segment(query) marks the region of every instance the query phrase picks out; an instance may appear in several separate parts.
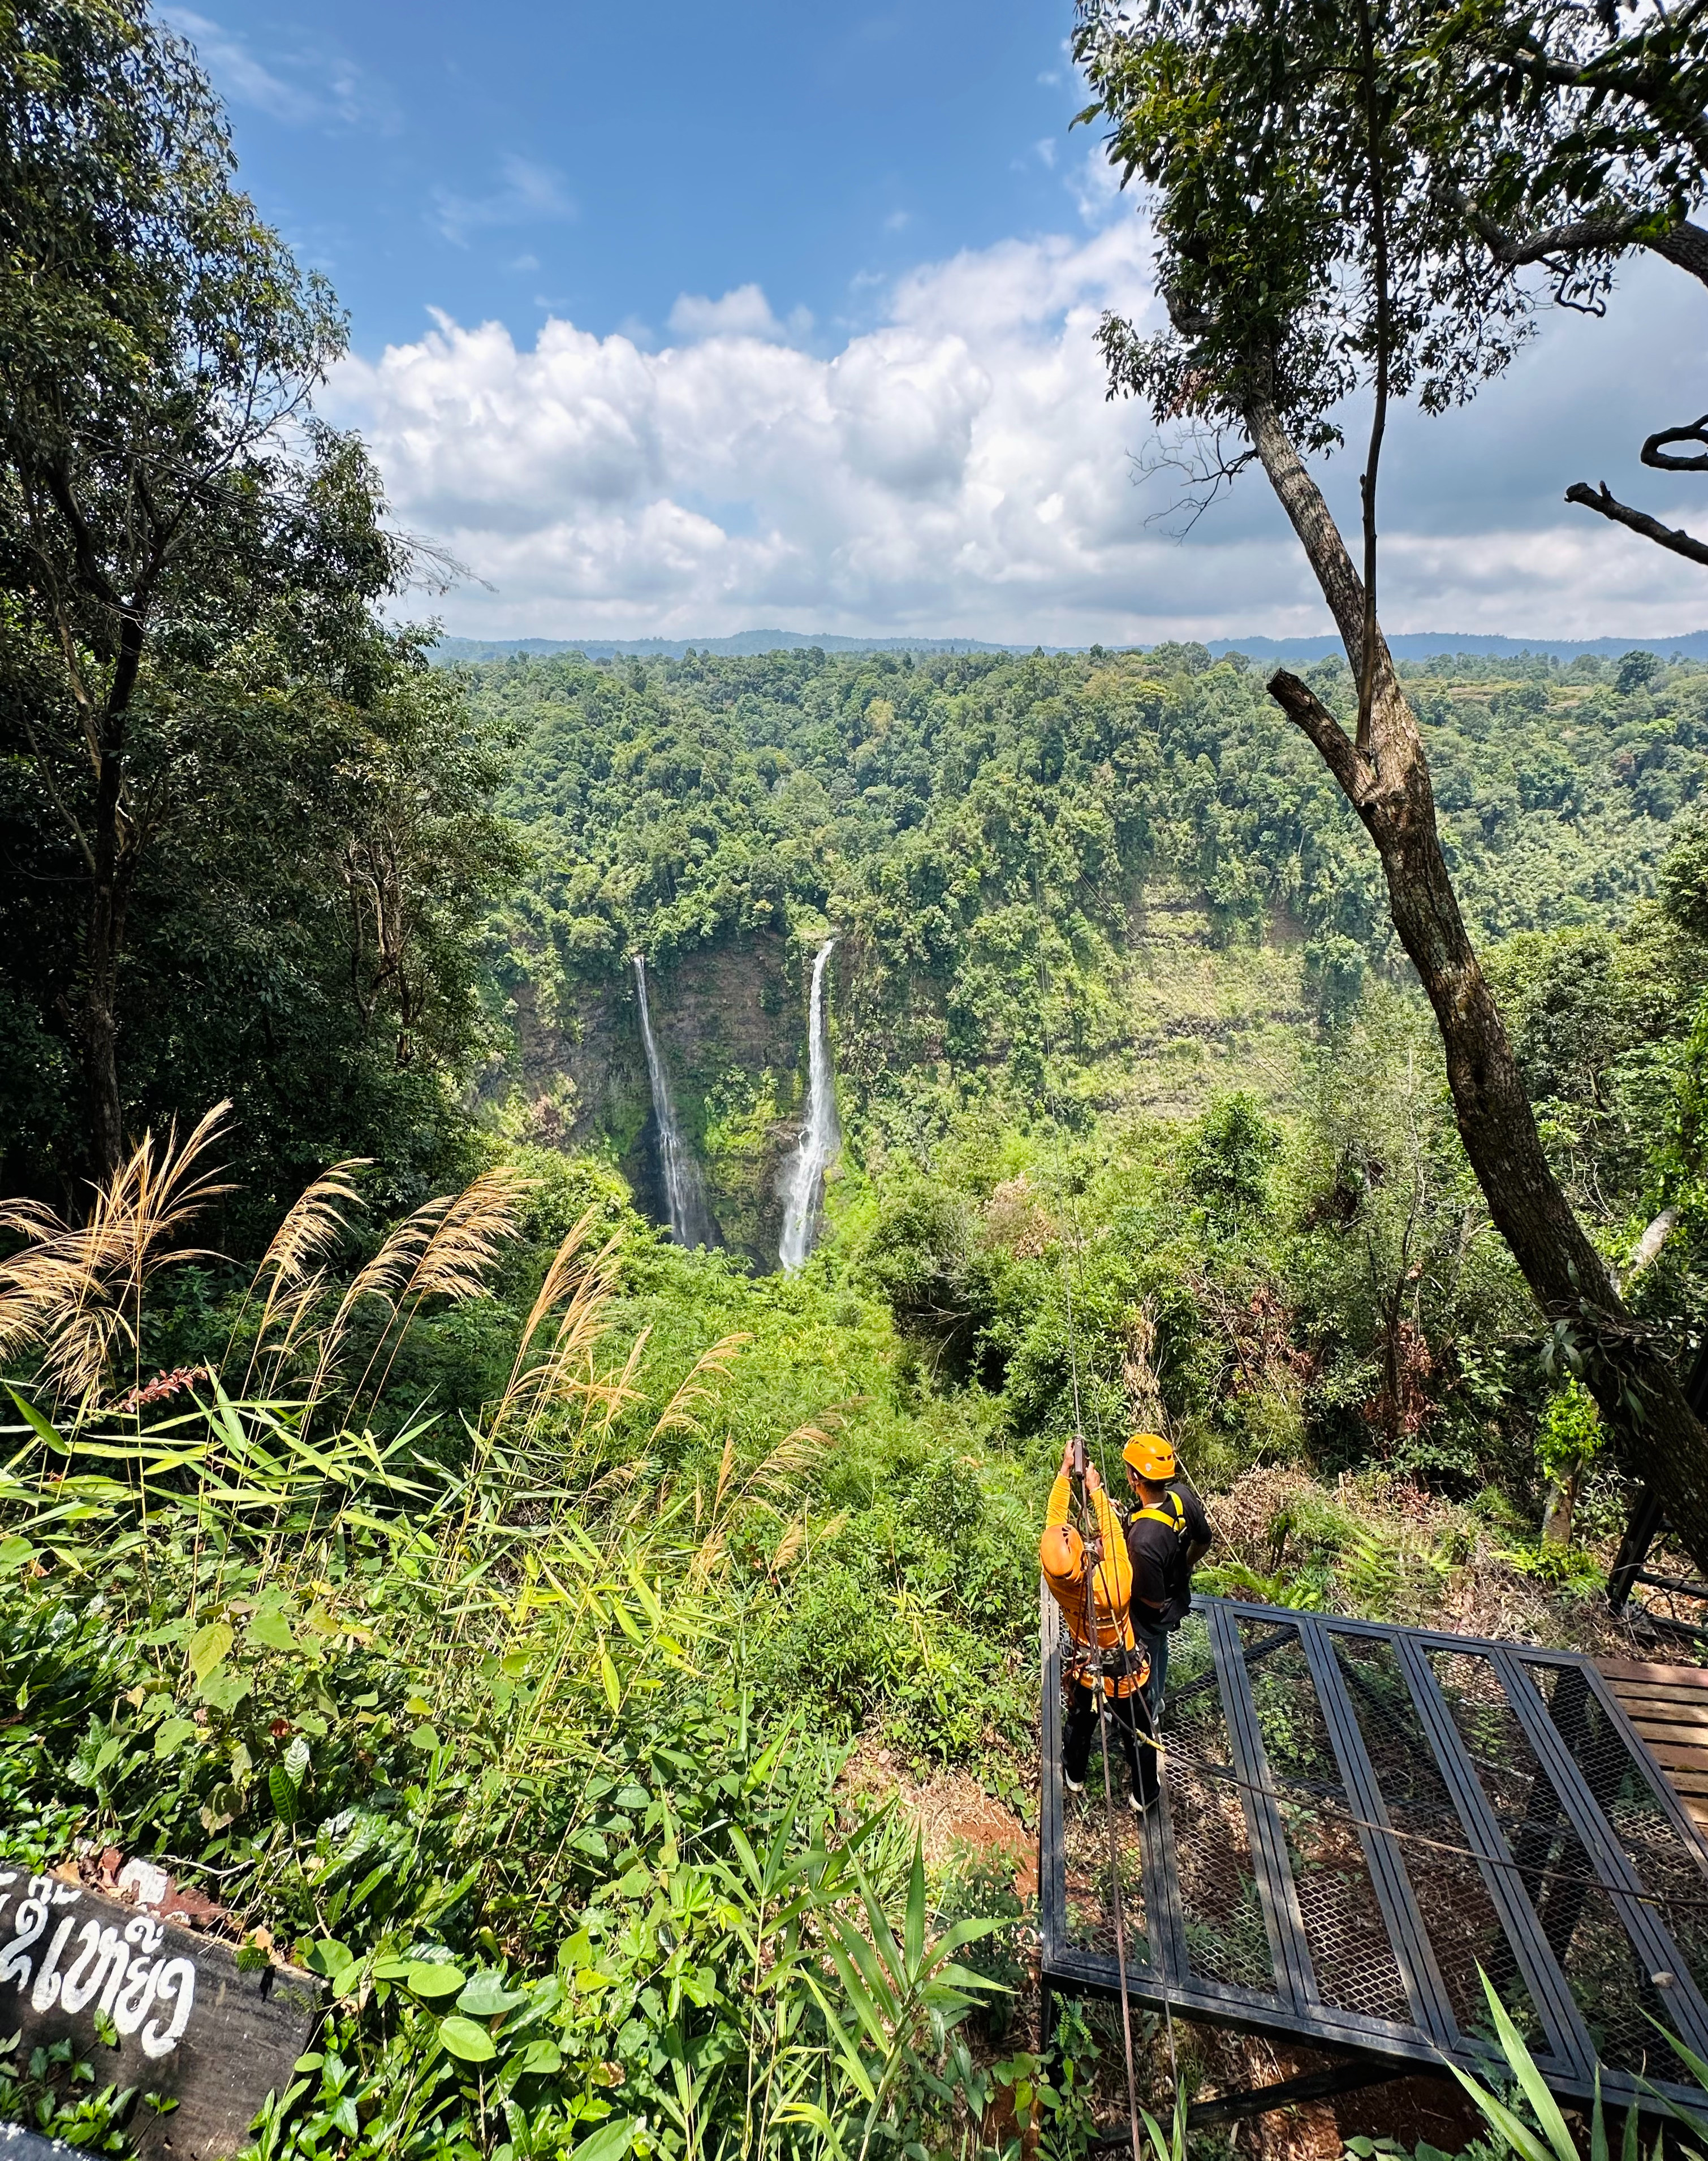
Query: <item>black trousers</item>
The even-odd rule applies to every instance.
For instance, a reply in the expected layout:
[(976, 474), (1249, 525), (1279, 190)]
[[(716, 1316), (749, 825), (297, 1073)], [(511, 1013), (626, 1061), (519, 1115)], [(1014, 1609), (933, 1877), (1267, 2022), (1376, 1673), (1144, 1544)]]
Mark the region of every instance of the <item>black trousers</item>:
[(1070, 1680), (1065, 1685), (1065, 1711), (1063, 1744), (1063, 1766), (1065, 1775), (1078, 1784), (1086, 1782), (1096, 1731), (1098, 1700), (1101, 1695), (1109, 1716), (1109, 1736), (1112, 1747), (1118, 1745), (1127, 1764), (1135, 1793), (1145, 1804), (1154, 1798), (1159, 1786), (1158, 1757), (1151, 1741), (1152, 1730), (1149, 1708), (1143, 1691), (1112, 1698), (1079, 1681)]

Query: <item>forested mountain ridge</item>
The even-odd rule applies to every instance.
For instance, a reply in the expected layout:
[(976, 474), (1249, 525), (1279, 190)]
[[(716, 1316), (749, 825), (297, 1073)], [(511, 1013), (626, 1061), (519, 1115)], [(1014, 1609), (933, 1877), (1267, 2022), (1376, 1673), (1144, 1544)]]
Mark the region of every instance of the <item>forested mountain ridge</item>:
[[(1266, 1023), (1331, 1019), (1354, 1004), (1367, 969), (1403, 978), (1375, 854), (1328, 775), (1243, 660), (1190, 646), (1054, 657), (777, 654), (642, 663), (521, 659), (467, 671), (474, 707), (520, 742), (501, 805), (529, 840), (534, 867), (504, 920), (495, 975), (516, 1009), (522, 1086), (552, 1138), (609, 1146), (644, 1191), (646, 1096), (633, 1011), (629, 955), (644, 951), (695, 1139), (708, 1154), (736, 1241), (759, 1256), (769, 1229), (766, 1195), (801, 1086), (804, 953), (834, 928), (838, 1075), (857, 1137), (920, 1148), (972, 1096), (1022, 1101), (1042, 1086), (1108, 1105), (1131, 1097), (1133, 1065), (1191, 1044), (1239, 1054)], [(1650, 893), (1680, 815), (1708, 778), (1708, 670), (1637, 653), (1617, 663), (1440, 659), (1406, 671), (1435, 762), (1443, 832), (1474, 934), (1491, 945), (1515, 932), (1621, 927)], [(1190, 989), (1157, 980), (1182, 953), (1181, 937), (1225, 956)], [(1345, 710), (1351, 689), (1342, 663), (1312, 669), (1315, 685)], [(1248, 957), (1268, 946), (1271, 961), (1247, 981)]]
[[(1107, 2142), (1123, 2050), (1096, 2016), (1044, 2033), (1024, 1875), (1039, 1826), (1039, 1532), (1067, 1441), (1084, 1439), (1114, 1484), (1126, 1432), (1166, 1431), (1215, 1518), (1200, 1591), (1586, 1649), (1621, 1642), (1602, 1596), (1613, 1539), (1657, 1458), (1528, 1260), (1465, 1114), (1464, 1065), (1395, 953), (1370, 842), (1252, 667), (1190, 644), (1122, 654), (778, 654), (437, 667), (394, 612), (425, 560), (391, 527), (377, 466), (312, 412), (343, 318), (237, 186), (226, 116), (190, 46), (138, 0), (32, 0), (0, 11), (0, 1840), (19, 1954), (65, 2039), (0, 2053), (0, 2115), (115, 2155), (190, 2138), (181, 2085), (237, 2059), (191, 2013), (185, 1963), (45, 1916), (141, 1860), (232, 1947), (247, 1988), (284, 1960), (325, 1981), (323, 2023), (258, 2116), (242, 2161), (1013, 2160), (1028, 2113), (1048, 2155)], [(1454, 661), (1409, 669), (1455, 868), (1508, 1027), (1484, 1034), (1577, 1253), (1617, 1279), (1622, 1346), (1673, 1390), (1708, 1309), (1708, 673), (1636, 652), (1607, 661)], [(1161, 2117), (1231, 2061), (1181, 2018), (1149, 2033), (1142, 2094)], [(801, 1236), (779, 1268), (778, 1175), (800, 1126), (812, 1072)], [(1311, 680), (1344, 719), (1351, 686), (1338, 662)], [(697, 1158), (722, 1239), (698, 1243)], [(1345, 1881), (1344, 1822), (1317, 1878)]]

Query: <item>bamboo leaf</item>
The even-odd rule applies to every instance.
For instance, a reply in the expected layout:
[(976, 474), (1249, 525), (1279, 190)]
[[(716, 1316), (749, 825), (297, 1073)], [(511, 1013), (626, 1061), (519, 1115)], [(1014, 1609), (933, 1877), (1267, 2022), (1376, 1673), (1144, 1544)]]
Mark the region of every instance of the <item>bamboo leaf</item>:
[(922, 1836), (915, 1837), (905, 1917), (905, 1945), (906, 1971), (910, 1976), (918, 1970), (924, 1955), (926, 1903)]
[(1502, 2051), (1542, 2127), (1557, 2161), (1578, 2161), (1576, 2145), (1556, 2101), (1487, 1974), (1478, 1968)]
[(1556, 2161), (1548, 2147), (1512, 2113), (1485, 2085), (1449, 2059), (1445, 2059), (1450, 2070), (1502, 2141), (1526, 2161)]

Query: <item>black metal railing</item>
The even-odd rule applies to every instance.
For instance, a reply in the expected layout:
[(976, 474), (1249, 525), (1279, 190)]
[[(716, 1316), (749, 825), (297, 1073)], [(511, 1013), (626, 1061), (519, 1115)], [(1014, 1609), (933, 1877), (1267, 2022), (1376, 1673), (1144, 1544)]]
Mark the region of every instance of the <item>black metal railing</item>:
[[(1658, 2106), (1679, 2066), (1655, 2023), (1708, 2056), (1708, 1847), (1594, 1665), (1569, 1653), (1200, 1597), (1174, 1640), (1164, 1731), (1163, 1804), (1143, 1820), (1118, 1809), (1117, 1844), (1130, 1997), (1179, 2016), (1294, 2039), (1359, 2063), (1392, 2062), (1394, 2072), (1491, 2061), (1489, 2019), (1478, 1969), (1494, 1981), (1551, 2086), (1586, 2099), (1598, 2075), (1609, 2098)], [(1045, 1990), (1117, 1995), (1108, 1834), (1100, 1779), (1083, 1795), (1065, 1794), (1060, 1776), (1060, 1648), (1054, 1602), (1044, 1601), (1040, 1928)]]

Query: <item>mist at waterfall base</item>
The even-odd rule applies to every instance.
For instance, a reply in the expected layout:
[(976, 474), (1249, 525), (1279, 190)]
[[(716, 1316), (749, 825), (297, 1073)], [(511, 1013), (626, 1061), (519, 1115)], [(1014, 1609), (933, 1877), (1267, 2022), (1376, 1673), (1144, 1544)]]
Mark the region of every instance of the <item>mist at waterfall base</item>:
[(718, 1242), (697, 1164), (678, 1121), (665, 1067), (652, 1027), (644, 957), (638, 953), (633, 958), (642, 1037), (654, 1117), (663, 1191), (670, 1231), (676, 1243), (685, 1247), (712, 1247)]
[(831, 938), (815, 956), (811, 981), (809, 1018), (809, 1083), (806, 1120), (784, 1189), (784, 1218), (778, 1259), (785, 1273), (800, 1269), (811, 1250), (816, 1232), (824, 1171), (836, 1151), (839, 1138), (824, 998), (825, 969), (836, 939)]

